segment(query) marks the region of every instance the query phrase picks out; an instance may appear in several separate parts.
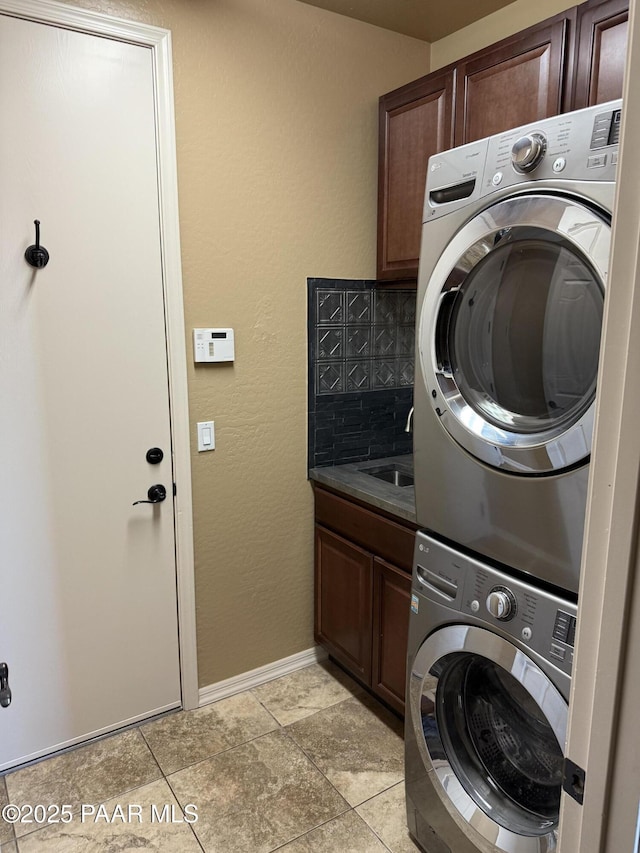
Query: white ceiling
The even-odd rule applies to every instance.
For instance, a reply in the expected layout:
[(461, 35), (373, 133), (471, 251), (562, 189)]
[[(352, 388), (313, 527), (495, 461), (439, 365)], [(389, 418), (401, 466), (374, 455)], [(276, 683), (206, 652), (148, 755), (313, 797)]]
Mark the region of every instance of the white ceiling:
[(312, 5), (397, 32), (430, 42), (434, 42), (455, 31), (509, 4), (513, 0), (300, 0)]

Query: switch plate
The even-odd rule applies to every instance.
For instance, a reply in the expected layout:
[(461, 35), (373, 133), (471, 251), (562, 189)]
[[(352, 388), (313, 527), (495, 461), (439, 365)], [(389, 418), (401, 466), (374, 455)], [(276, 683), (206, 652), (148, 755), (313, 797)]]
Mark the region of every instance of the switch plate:
[(198, 451), (201, 452), (215, 449), (215, 432), (214, 421), (210, 421), (206, 422), (197, 422), (198, 446)]

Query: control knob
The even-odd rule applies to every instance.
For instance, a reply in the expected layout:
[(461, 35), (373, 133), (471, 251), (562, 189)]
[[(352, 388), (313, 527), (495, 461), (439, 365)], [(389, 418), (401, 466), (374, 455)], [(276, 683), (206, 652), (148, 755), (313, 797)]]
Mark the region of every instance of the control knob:
[(542, 160), (546, 152), (547, 143), (544, 135), (540, 133), (533, 133), (519, 138), (513, 145), (511, 153), (512, 164), (515, 170), (522, 173), (528, 172), (534, 169)]
[(502, 621), (508, 621), (515, 615), (516, 607), (516, 600), (512, 593), (504, 587), (500, 588), (494, 588), (487, 597), (486, 602), (487, 609), (492, 616)]

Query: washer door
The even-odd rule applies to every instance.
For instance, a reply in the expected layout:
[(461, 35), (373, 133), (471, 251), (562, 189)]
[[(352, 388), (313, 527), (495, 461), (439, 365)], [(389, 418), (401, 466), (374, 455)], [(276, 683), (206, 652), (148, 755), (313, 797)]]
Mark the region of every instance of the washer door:
[(523, 474), (551, 473), (586, 461), (590, 455), (604, 297), (610, 247), (610, 226), (607, 217), (574, 199), (551, 195), (529, 194), (505, 199), (479, 213), (455, 235), (440, 258), (428, 284), (418, 330), (420, 357), (432, 407), (453, 439), (482, 462), (506, 471)]
[(457, 625), (442, 628), (426, 639), (415, 658), (410, 677), (411, 716), (418, 746), (427, 771), (441, 799), (462, 830), (471, 836), (470, 826), (495, 849), (518, 853), (547, 853), (556, 849), (568, 705), (551, 681), (533, 661), (503, 638), (478, 627)]

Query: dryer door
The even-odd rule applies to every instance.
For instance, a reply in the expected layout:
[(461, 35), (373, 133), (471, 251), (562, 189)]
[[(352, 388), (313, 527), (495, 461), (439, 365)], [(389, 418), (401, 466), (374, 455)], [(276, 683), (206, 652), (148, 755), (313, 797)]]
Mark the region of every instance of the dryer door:
[(457, 232), (439, 260), (428, 284), (418, 330), (420, 357), (433, 409), (452, 438), (481, 461), (505, 471), (522, 474), (547, 474), (585, 462), (590, 454), (604, 296), (610, 249), (610, 224), (605, 214), (593, 210), (580, 201), (556, 195), (526, 194), (502, 200), (478, 214)]
[(458, 625), (441, 628), (426, 639), (413, 662), (410, 679), (411, 717), (420, 754), (436, 790), (451, 815), (471, 839), (475, 831), (495, 849), (518, 853), (547, 853), (556, 849), (568, 705), (549, 678), (533, 661), (507, 641), (489, 631), (471, 626)]

